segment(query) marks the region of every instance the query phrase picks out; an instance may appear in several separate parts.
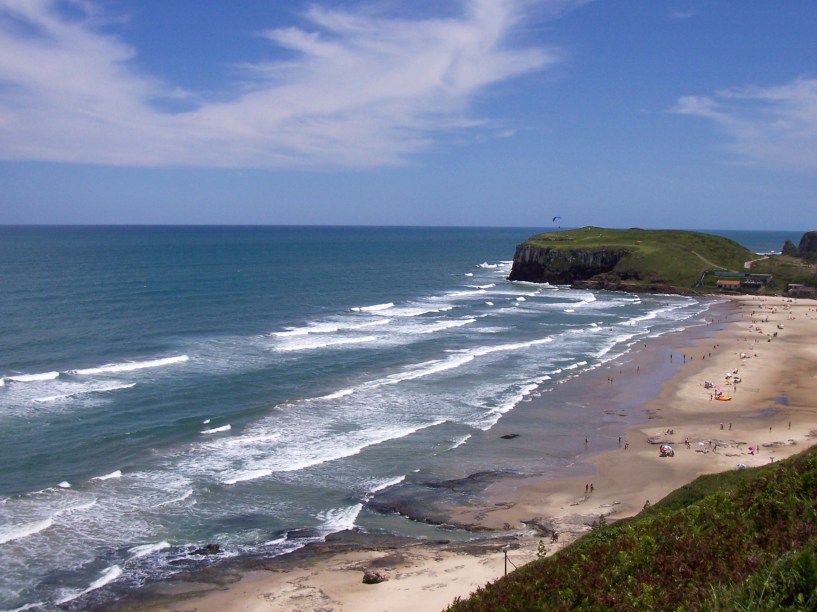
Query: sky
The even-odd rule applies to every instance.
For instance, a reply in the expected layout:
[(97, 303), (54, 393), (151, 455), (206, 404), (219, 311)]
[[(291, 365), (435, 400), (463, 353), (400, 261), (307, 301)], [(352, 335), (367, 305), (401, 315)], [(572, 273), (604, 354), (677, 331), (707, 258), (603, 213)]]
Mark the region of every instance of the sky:
[(485, 226), (541, 228), (558, 225), (694, 229), (816, 230), (817, 214), (817, 3), (812, 0), (217, 0), (0, 0), (0, 224), (187, 224)]

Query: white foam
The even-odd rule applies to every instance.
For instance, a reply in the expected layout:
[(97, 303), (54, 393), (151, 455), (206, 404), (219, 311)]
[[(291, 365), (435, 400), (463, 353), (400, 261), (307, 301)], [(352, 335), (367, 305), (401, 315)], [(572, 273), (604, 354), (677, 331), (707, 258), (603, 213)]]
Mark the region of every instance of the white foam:
[(481, 263), (477, 266), (484, 269), (496, 269), (500, 267), (500, 265), (498, 264), (490, 264), (486, 262)]
[(26, 523), (19, 525), (8, 525), (0, 526), (0, 545), (8, 542), (25, 538), (45, 530), (52, 526), (53, 522), (52, 518), (47, 518), (42, 520)]
[(193, 490), (189, 489), (184, 493), (180, 496), (160, 503), (155, 505), (154, 507), (157, 508), (176, 503), (183, 501), (193, 495)]
[(62, 509), (57, 511), (54, 515), (55, 518), (60, 516), (64, 514), (70, 514), (74, 512), (87, 510), (93, 507), (97, 504), (97, 499), (94, 499), (86, 503)]
[(406, 477), (407, 476), (403, 475), (397, 477), (385, 480), (376, 484), (371, 485), (369, 489), (369, 494), (371, 495), (401, 483), (405, 481)]
[(328, 339), (324, 338), (312, 340), (304, 339), (300, 341), (289, 342), (286, 344), (276, 347), (276, 350), (284, 352), (294, 352), (301, 351), (316, 350), (346, 345), (363, 344), (374, 342), (379, 338), (375, 336), (364, 336), (360, 337), (340, 337)]
[(161, 542), (136, 546), (127, 551), (131, 554), (130, 559), (138, 559), (159, 551), (171, 547), (168, 541), (162, 541)]
[(14, 382), (19, 382), (23, 383), (28, 382), (37, 382), (57, 379), (59, 376), (59, 372), (56, 371), (48, 372), (36, 374), (25, 374), (8, 376), (4, 379)]
[(330, 533), (346, 530), (354, 528), (356, 520), (362, 508), (362, 504), (357, 504), (344, 508), (337, 508), (324, 511), (318, 514), (317, 518), (323, 522), (323, 531)]
[[(397, 424), (379, 429), (362, 429), (349, 436), (326, 436), (317, 430), (310, 438), (304, 438), (296, 445), (289, 446), (272, 453), (269, 446), (263, 445), (251, 448), (258, 443), (266, 441), (264, 436), (241, 436), (233, 439), (227, 444), (210, 446), (210, 452), (217, 455), (221, 449), (230, 448), (231, 452), (228, 456), (244, 461), (246, 470), (230, 470), (228, 478), (222, 480), (222, 484), (229, 485), (266, 477), (275, 472), (295, 472), (318, 465), (354, 456), (371, 446), (376, 446), (385, 442), (405, 437), (427, 428), (438, 426), (447, 421), (441, 419), (430, 423), (415, 423)], [(255, 461), (247, 457), (255, 455)]]
[(354, 307), (349, 310), (357, 312), (377, 312), (389, 309), (394, 307), (394, 303), (391, 302), (387, 303), (379, 304), (368, 306), (358, 307)]
[(321, 397), (316, 399), (332, 400), (337, 399), (351, 395), (356, 391), (350, 387), (346, 389), (342, 389), (340, 390)]
[(472, 324), (477, 320), (474, 318), (466, 318), (464, 319), (448, 320), (426, 325), (413, 331), (423, 334), (435, 333), (446, 330)]
[(186, 362), (190, 359), (188, 355), (177, 356), (137, 362), (129, 362), (109, 364), (97, 367), (91, 368), (72, 370), (68, 373), (75, 375), (91, 375), (113, 373), (126, 372), (149, 368), (154, 368)]
[(211, 434), (223, 432), (231, 430), (231, 424), (226, 425), (210, 429), (202, 430), (199, 434)]
[[(408, 318), (413, 317), (420, 317), (427, 314), (436, 314), (453, 310), (454, 306), (449, 304), (440, 305), (438, 304), (433, 305), (427, 304), (419, 304), (415, 305), (409, 305), (393, 309), (388, 311), (388, 315), (392, 317)], [(451, 296), (447, 296), (439, 299), (445, 299)]]
[(209, 424), (211, 421), (211, 419), (207, 418), (209, 419), (206, 419), (201, 423), (205, 424)]
[(80, 592), (75, 592), (60, 599), (56, 602), (59, 605), (66, 603), (88, 593), (98, 589), (114, 581), (122, 575), (122, 570), (117, 564), (106, 569), (98, 579), (90, 584), (88, 588)]
[(87, 394), (100, 393), (104, 393), (136, 387), (134, 382), (129, 384), (118, 385), (96, 388), (88, 388), (69, 393), (43, 397), (34, 399), (32, 400), (38, 403), (48, 403), (63, 400), (72, 399)]
[(449, 450), (452, 450), (457, 448), (465, 444), (472, 436), (472, 434), (468, 434), (463, 437), (453, 443), (453, 444)]
[(57, 486), (61, 488), (71, 488), (71, 484), (67, 481), (61, 481)]
[(304, 327), (290, 328), (285, 331), (272, 333), (272, 335), (278, 337), (286, 337), (299, 336), (313, 334), (333, 333), (339, 331), (341, 328), (339, 324), (333, 323), (313, 323)]
[(240, 482), (244, 482), (266, 477), (272, 474), (272, 469), (260, 469), (258, 470), (251, 470), (238, 473), (235, 477), (222, 481), (222, 484), (228, 485), (232, 485)]
[(45, 609), (46, 603), (44, 602), (37, 602), (33, 603), (26, 604), (18, 608), (7, 611), (8, 612), (23, 612), (27, 610), (34, 609), (40, 610)]
[(105, 475), (91, 478), (91, 480), (100, 480), (102, 481), (112, 479), (117, 479), (122, 477), (122, 473), (120, 469)]

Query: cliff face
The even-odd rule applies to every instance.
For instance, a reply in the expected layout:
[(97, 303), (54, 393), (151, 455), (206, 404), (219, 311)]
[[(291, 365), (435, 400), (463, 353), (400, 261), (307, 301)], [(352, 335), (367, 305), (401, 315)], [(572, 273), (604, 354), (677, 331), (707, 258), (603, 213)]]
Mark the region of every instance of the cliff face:
[(595, 248), (559, 249), (520, 245), (516, 249), (509, 279), (541, 283), (547, 282), (553, 284), (571, 284), (588, 280), (597, 275), (612, 271), (621, 259), (630, 253), (624, 249), (613, 249)]

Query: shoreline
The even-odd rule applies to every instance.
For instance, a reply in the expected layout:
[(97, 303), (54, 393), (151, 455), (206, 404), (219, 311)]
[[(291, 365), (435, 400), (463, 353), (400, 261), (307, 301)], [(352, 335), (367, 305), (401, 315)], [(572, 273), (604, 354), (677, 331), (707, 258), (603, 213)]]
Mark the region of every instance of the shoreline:
[[(692, 327), (652, 339), (621, 357), (563, 384), (584, 385), (579, 394), (588, 408), (604, 415), (600, 428), (585, 435), (585, 453), (561, 475), (510, 476), (493, 480), (480, 490), (481, 504), (450, 507), (452, 523), (494, 534), (468, 542), (420, 541), (367, 534), (342, 533), (283, 557), (219, 563), (189, 576), (149, 586), (126, 595), (115, 606), (120, 609), (189, 610), (379, 610), (440, 609), (504, 574), (507, 553), (508, 570), (537, 558), (541, 541), (550, 555), (581, 535), (602, 515), (611, 520), (627, 518), (702, 474), (735, 469), (738, 463), (751, 467), (787, 457), (815, 443), (817, 350), (808, 345), (817, 332), (817, 301), (744, 296), (711, 305), (705, 316), (716, 320), (721, 314), (727, 322)], [(552, 395), (543, 395), (508, 412), (490, 432), (493, 438), (521, 428)], [(715, 401), (702, 382), (709, 379), (733, 393), (733, 401)], [(364, 571), (377, 571), (387, 580), (378, 584), (362, 584)], [(675, 457), (659, 458), (658, 444), (672, 443)], [(726, 386), (724, 374), (738, 369), (742, 383)], [(531, 444), (522, 435), (508, 443)], [(615, 440), (616, 431), (623, 431), (620, 449)], [(559, 543), (552, 543), (550, 533), (559, 531)], [(761, 452), (749, 454), (749, 446), (758, 447)]]

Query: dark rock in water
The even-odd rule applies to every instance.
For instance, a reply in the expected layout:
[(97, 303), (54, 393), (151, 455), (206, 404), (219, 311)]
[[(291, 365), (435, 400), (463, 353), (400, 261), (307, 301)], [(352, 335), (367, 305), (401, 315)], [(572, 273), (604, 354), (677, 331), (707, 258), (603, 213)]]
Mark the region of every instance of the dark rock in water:
[(303, 529), (296, 529), (287, 531), (286, 536), (286, 540), (301, 539), (306, 539), (321, 538), (322, 534), (319, 530), (310, 528), (305, 528)]
[(367, 502), (367, 508), (385, 514), (396, 513), (413, 520), (442, 525), (452, 525), (452, 511), (457, 507), (476, 503), (487, 486), (500, 478), (515, 475), (507, 472), (479, 472), (465, 478), (439, 481), (415, 482), (407, 482), (379, 492)]
[(387, 578), (379, 572), (371, 570), (367, 570), (364, 574), (363, 581), (364, 584), (377, 584), (383, 582), (387, 580)]
[(211, 543), (201, 548), (195, 550), (190, 554), (197, 555), (215, 555), (221, 553), (220, 545)]
[(513, 439), (519, 437), (520, 434), (514, 433), (510, 433), (512, 434), (505, 434), (499, 437), (502, 439)]

